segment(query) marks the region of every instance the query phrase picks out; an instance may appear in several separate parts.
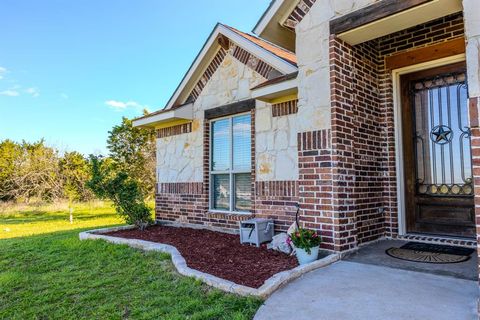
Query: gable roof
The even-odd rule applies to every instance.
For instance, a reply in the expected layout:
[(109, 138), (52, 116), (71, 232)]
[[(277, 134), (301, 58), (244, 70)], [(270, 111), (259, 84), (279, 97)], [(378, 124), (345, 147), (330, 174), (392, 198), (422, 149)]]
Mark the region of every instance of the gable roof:
[(223, 25), (228, 28), (250, 41), (281, 58), (290, 63), (296, 66), (297, 64), (297, 59), (296, 54), (292, 52), (268, 41), (252, 35), (245, 33), (234, 28), (229, 26)]
[(269, 42), (243, 32), (231, 27), (218, 23), (215, 27), (207, 40), (170, 99), (164, 109), (169, 109), (177, 105), (185, 103), (187, 101), (178, 101), (180, 96), (189, 85), (198, 78), (201, 73), (201, 69), (205, 69), (205, 64), (208, 64), (219, 50), (220, 46), (216, 40), (221, 35), (226, 37), (238, 46), (267, 63), (283, 74), (288, 74), (297, 71), (296, 58), (294, 53), (275, 45)]

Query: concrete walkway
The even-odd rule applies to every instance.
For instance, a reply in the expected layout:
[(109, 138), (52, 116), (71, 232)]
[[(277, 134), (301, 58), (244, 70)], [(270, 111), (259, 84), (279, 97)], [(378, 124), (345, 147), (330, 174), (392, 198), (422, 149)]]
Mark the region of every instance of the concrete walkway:
[(259, 310), (254, 319), (258, 320), (305, 319), (352, 320), (356, 319), (383, 320), (417, 319), (426, 320), (432, 319), (439, 320), (468, 320), (477, 319), (476, 312), (476, 307), (478, 295), (478, 283), (473, 281), (417, 272), (359, 263), (341, 261), (327, 267), (313, 271), (286, 286), (272, 295)]

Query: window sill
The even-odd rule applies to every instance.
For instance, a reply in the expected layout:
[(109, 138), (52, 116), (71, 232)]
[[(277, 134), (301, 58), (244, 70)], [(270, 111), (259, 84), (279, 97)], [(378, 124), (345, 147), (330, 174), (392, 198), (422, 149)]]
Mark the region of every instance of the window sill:
[(216, 215), (235, 216), (241, 216), (250, 217), (254, 215), (250, 212), (238, 212), (232, 211), (218, 210), (214, 210), (210, 209), (207, 213), (207, 215)]

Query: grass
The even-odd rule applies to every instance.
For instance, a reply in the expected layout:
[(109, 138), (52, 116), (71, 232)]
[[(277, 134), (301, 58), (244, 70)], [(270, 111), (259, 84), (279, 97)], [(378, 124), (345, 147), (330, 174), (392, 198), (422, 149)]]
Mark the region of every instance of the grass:
[(147, 253), (124, 246), (109, 244), (103, 241), (78, 241), (78, 233), (82, 230), (121, 223), (109, 205), (85, 204), (75, 206), (73, 225), (68, 220), (68, 210), (62, 207), (14, 208), (0, 211), (0, 254), (0, 319), (251, 319), (261, 303), (259, 299), (238, 297), (209, 287), (193, 279), (181, 276), (176, 272), (167, 254)]

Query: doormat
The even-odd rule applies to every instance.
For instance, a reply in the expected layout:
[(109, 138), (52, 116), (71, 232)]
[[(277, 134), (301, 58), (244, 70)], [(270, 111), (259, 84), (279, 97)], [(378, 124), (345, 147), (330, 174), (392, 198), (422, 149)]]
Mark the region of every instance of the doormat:
[(415, 262), (430, 263), (438, 264), (459, 263), (469, 260), (470, 256), (474, 251), (473, 249), (460, 247), (413, 242), (409, 242), (399, 248), (391, 248), (386, 250), (386, 254), (392, 257), (403, 260)]

